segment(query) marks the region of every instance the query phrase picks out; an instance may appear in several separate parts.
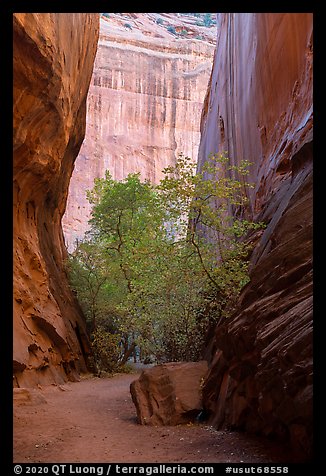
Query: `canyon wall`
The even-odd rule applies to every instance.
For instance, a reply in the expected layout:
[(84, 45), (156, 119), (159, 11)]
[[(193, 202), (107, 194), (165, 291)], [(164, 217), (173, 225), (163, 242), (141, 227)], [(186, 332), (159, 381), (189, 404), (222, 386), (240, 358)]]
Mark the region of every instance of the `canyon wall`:
[(256, 187), (246, 192), (249, 199), (248, 216), (266, 223), (267, 227), (252, 237), (256, 244), (251, 259), (250, 282), (243, 290), (239, 304), (233, 316), (217, 328), (206, 356), (210, 362), (210, 372), (204, 388), (205, 405), (210, 415), (210, 421), (217, 428), (229, 427), (281, 437), (288, 441), (307, 458), (311, 454), (312, 442), (312, 143), (313, 139), (312, 106), (312, 13), (290, 14), (261, 13), (255, 14), (230, 13), (218, 15), (218, 35), (213, 70), (202, 116), (202, 135), (199, 153), (199, 170), (210, 152), (227, 151), (232, 162), (237, 165), (242, 158), (253, 162), (249, 179)]
[(14, 98), (13, 123), (14, 162), (13, 167), (14, 189), (14, 264), (14, 353), (13, 357), (14, 385), (28, 387), (79, 378), (78, 372), (86, 369), (85, 359), (90, 351), (83, 322), (78, 311), (78, 307), (69, 289), (63, 266), (66, 253), (61, 225), (61, 220), (65, 207), (69, 182), (75, 159), (79, 151), (85, 132), (86, 98), (91, 77), (98, 39), (99, 15), (78, 13), (71, 14), (55, 13), (15, 13), (13, 19)]
[(120, 180), (133, 172), (140, 172), (142, 178), (157, 184), (162, 177), (162, 169), (173, 163), (180, 152), (197, 160), (200, 135), (200, 116), (211, 70), (216, 36), (216, 26), (198, 26), (198, 18), (190, 15), (143, 13), (119, 14), (110, 13), (108, 18), (102, 17), (100, 21), (100, 38), (87, 105), (87, 126), (85, 139), (76, 162), (70, 185), (66, 212), (63, 221), (64, 233), (68, 249), (72, 250), (76, 238), (82, 238), (87, 229), (90, 216), (90, 207), (84, 190), (93, 188), (95, 177), (104, 177), (105, 170), (109, 169), (114, 179)]

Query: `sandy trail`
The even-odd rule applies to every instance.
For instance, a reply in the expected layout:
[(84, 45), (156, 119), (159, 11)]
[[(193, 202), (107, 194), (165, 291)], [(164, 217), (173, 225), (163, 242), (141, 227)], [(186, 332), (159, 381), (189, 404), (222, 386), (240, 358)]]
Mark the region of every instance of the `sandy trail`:
[(15, 402), (14, 407), (14, 462), (47, 463), (107, 463), (111, 462), (140, 463), (173, 463), (188, 462), (193, 463), (238, 462), (273, 462), (284, 463), (290, 461), (289, 453), (286, 448), (261, 438), (253, 438), (241, 433), (214, 430), (206, 424), (171, 427), (146, 427), (137, 424), (135, 410), (129, 391), (129, 384), (138, 376), (129, 374), (100, 379), (93, 376), (74, 383), (67, 383), (61, 387), (51, 385), (38, 391), (43, 398), (35, 398), (28, 402)]

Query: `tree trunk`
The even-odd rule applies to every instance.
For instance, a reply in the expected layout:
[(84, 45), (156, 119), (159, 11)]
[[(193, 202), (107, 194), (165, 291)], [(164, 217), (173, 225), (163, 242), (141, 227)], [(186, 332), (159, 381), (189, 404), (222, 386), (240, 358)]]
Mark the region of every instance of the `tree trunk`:
[(121, 363), (123, 365), (127, 362), (129, 358), (135, 350), (136, 344), (134, 341), (130, 346), (125, 352), (122, 360)]

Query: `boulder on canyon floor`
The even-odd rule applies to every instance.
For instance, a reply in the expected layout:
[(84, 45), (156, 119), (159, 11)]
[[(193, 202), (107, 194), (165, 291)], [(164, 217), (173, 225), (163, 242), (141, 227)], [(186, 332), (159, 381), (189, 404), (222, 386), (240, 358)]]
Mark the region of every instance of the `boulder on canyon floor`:
[(137, 416), (139, 424), (156, 426), (173, 425), (188, 423), (194, 420), (202, 409), (202, 398), (201, 394), (202, 384), (208, 369), (207, 361), (201, 361), (199, 362), (176, 362), (161, 364), (143, 371), (139, 378), (131, 383), (130, 388), (131, 395), (137, 411)]

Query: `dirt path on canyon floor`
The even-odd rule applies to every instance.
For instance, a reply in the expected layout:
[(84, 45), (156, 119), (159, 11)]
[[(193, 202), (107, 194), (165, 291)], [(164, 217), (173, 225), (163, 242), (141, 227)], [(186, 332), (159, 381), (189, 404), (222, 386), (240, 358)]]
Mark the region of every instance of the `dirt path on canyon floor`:
[(237, 432), (217, 431), (206, 424), (199, 424), (170, 427), (152, 427), (137, 425), (136, 414), (129, 391), (129, 385), (138, 375), (125, 374), (103, 379), (92, 377), (85, 378), (78, 382), (57, 386), (51, 385), (31, 392), (31, 398), (27, 399), (23, 389), (17, 391), (14, 400), (14, 462), (49, 463), (107, 463), (111, 462), (120, 463), (169, 463), (258, 462), (290, 462), (289, 453), (285, 448), (262, 438), (253, 438)]

